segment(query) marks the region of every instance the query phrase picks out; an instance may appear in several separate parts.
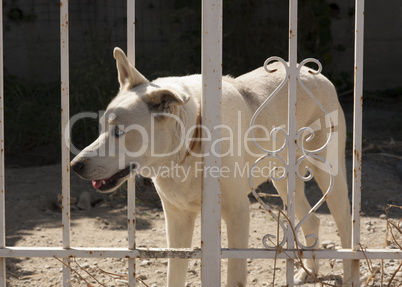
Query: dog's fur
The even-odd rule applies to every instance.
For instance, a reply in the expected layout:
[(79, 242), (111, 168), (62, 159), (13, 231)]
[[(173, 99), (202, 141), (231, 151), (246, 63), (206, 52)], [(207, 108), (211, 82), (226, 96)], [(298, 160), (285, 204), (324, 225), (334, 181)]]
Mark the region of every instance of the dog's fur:
[[(190, 154), (186, 145), (177, 150), (184, 131), (195, 131), (189, 134), (196, 137), (205, 136), (192, 127), (200, 120), (201, 75), (161, 78), (150, 82), (133, 67), (129, 63), (123, 51), (116, 47), (113, 54), (117, 62), (118, 78), (120, 85), (120, 93), (111, 101), (101, 121), (105, 123), (102, 132), (97, 140), (86, 148), (72, 161), (71, 166), (83, 179), (90, 179), (98, 190), (105, 192), (114, 190), (131, 176), (130, 163), (133, 168), (145, 167), (156, 170), (161, 166), (169, 166), (173, 163), (191, 171), (185, 181), (180, 177), (154, 175), (153, 181), (162, 202), (166, 220), (167, 243), (170, 248), (191, 247), (195, 219), (201, 208), (201, 170), (197, 170), (197, 165), (202, 159), (193, 153), (203, 154), (202, 141), (192, 142)], [(326, 202), (336, 222), (343, 248), (351, 248), (351, 219), (346, 178), (344, 154), (346, 134), (345, 120), (334, 86), (323, 76), (310, 74), (308, 68), (301, 68), (301, 79), (328, 112), (334, 112), (337, 116), (333, 126), (325, 126), (325, 115), (299, 84), (297, 91), (297, 129), (311, 126), (315, 135), (309, 140), (305, 140), (311, 133), (302, 138), (304, 148), (312, 150), (319, 148), (327, 141), (330, 128), (335, 136), (329, 144), (320, 154), (333, 166), (338, 166), (338, 171), (334, 178), (334, 187)], [(260, 68), (236, 78), (222, 77), (222, 124), (234, 128), (231, 134), (224, 130), (222, 137), (231, 136), (234, 142), (222, 141), (222, 153), (227, 153), (222, 159), (222, 165), (232, 171), (240, 166), (251, 166), (262, 152), (249, 140), (242, 140), (250, 136), (248, 128), (253, 113), (281, 82), (285, 74), (283, 65), (274, 62), (269, 68), (275, 72), (269, 73)], [(250, 191), (247, 172), (241, 176), (222, 177), (222, 218), (227, 222), (228, 248), (247, 248), (249, 233), (249, 201), (247, 196)], [(255, 124), (269, 128), (287, 125), (287, 86), (285, 85), (258, 117)], [(246, 259), (228, 259), (227, 286), (246, 286)], [(168, 287), (184, 287), (188, 260), (170, 259), (168, 266)], [(302, 219), (311, 208), (304, 194), (304, 182), (297, 177), (295, 198), (297, 218)], [(269, 149), (280, 147), (284, 141), (284, 135), (278, 132), (275, 139), (264, 133), (262, 128), (254, 128), (255, 137), (261, 139), (260, 144)], [(325, 192), (329, 185), (329, 176), (327, 171), (310, 162), (309, 165), (320, 188)], [(314, 214), (301, 226), (304, 234), (318, 234), (319, 219)], [(272, 181), (283, 201), (287, 203), (287, 184), (286, 179)], [(135, 123), (149, 133), (154, 128), (153, 138), (147, 138), (136, 129), (124, 130)], [(351, 262), (344, 260), (344, 284), (350, 281)], [(318, 271), (318, 262), (310, 259), (303, 264), (315, 275)], [(304, 283), (308, 274), (301, 269), (295, 276), (296, 283)], [(155, 145), (153, 154), (149, 146), (137, 157), (133, 151), (140, 150), (144, 142)], [(115, 153), (99, 157), (99, 151), (110, 151), (111, 145), (115, 145)], [(255, 187), (268, 179), (258, 175), (253, 180)], [(155, 126), (151, 128), (151, 119), (154, 112), (165, 113), (153, 118)], [(185, 130), (179, 128), (176, 119), (181, 119)], [(308, 238), (306, 244), (314, 244), (314, 238)], [(279, 155), (286, 159), (286, 150)], [(296, 153), (299, 158), (303, 153), (298, 149)], [(275, 164), (281, 166), (281, 162), (274, 158)], [(123, 146), (131, 152), (122, 151)], [(307, 172), (300, 167), (300, 173)], [(161, 153), (167, 156), (154, 156)], [(125, 166), (120, 166), (123, 159)]]

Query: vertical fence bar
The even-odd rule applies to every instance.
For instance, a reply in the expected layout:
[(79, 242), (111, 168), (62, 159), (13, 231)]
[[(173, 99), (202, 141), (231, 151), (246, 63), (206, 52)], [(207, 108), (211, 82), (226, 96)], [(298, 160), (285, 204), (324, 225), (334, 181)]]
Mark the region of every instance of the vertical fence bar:
[(202, 203), (201, 226), (201, 244), (202, 248), (201, 257), (201, 279), (203, 287), (207, 286), (212, 287), (220, 286), (221, 268), (221, 211), (220, 207), (221, 199), (221, 190), (220, 177), (215, 177), (207, 171), (212, 167), (217, 167), (220, 171), (221, 163), (221, 159), (219, 156), (221, 152), (221, 148), (220, 143), (212, 145), (220, 136), (220, 130), (215, 128), (221, 123), (222, 79), (222, 0), (203, 0), (202, 3), (202, 107), (202, 118), (204, 129), (210, 131), (211, 134), (210, 141), (204, 141), (204, 153), (209, 155), (204, 157), (204, 171), (202, 183)]
[[(68, 0), (60, 0), (60, 41), (61, 63), (61, 139), (62, 161), (61, 165), (62, 167), (62, 224), (63, 248), (66, 249), (70, 248), (70, 169), (70, 153), (69, 149), (70, 143), (70, 139), (69, 128), (65, 128), (69, 125), (69, 38), (68, 5)], [(70, 286), (70, 269), (63, 265), (63, 286)], [(69, 264), (70, 262), (70, 258), (64, 258), (64, 263)]]
[[(127, 191), (127, 199), (128, 221), (128, 249), (132, 250), (136, 248), (135, 237), (135, 228), (136, 224), (135, 215), (136, 217), (135, 210), (135, 178), (134, 176), (128, 180)], [(136, 286), (136, 262), (135, 258), (128, 258), (128, 276), (129, 286), (132, 287)]]
[[(360, 226), (361, 204), (361, 178), (362, 156), (362, 114), (363, 92), (363, 58), (364, 36), (364, 0), (355, 0), (355, 45), (354, 80), (354, 109), (353, 132), (353, 175), (352, 190), (353, 194), (352, 213), (353, 222), (352, 239), (352, 248), (355, 250), (359, 249), (360, 237)], [(359, 260), (353, 260), (353, 287), (360, 286), (359, 279)]]
[[(294, 201), (295, 197), (296, 161), (296, 136), (297, 132), (296, 127), (296, 93), (297, 85), (296, 87), (297, 63), (297, 11), (298, 0), (290, 0), (289, 5), (289, 74), (288, 97), (288, 179), (287, 214), (293, 226), (295, 221), (295, 210)], [(286, 261), (286, 281), (289, 287), (294, 285), (294, 262), (291, 258)], [(287, 237), (287, 249), (294, 249), (294, 236), (289, 224), (288, 222)]]
[[(5, 229), (5, 180), (4, 182), (5, 174), (4, 163), (5, 159), (4, 154), (4, 79), (3, 72), (4, 68), (3, 61), (3, 51), (4, 53), (3, 44), (3, 1), (0, 1), (0, 150), (0, 187), (1, 191), (0, 198), (0, 229), (1, 233), (0, 240), (0, 248), (5, 248), (6, 244), (5, 235), (6, 230)], [(6, 286), (6, 258), (0, 258), (0, 286)]]
[[(136, 246), (135, 241), (135, 228), (136, 224), (135, 217), (135, 177), (133, 174), (133, 178), (128, 179), (127, 188), (127, 195), (128, 237), (128, 249), (135, 249)], [(135, 67), (135, 0), (127, 0), (127, 56), (130, 62)], [(128, 276), (129, 286), (136, 286), (136, 262), (135, 258), (129, 258), (128, 261)]]

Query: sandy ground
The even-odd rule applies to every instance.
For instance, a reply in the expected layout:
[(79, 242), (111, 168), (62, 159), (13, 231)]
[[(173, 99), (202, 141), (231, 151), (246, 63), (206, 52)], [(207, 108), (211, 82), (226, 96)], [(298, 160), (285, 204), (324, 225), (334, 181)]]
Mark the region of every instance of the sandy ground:
[[(58, 206), (57, 200), (60, 193), (60, 165), (15, 169), (6, 169), (6, 238), (8, 246), (61, 246), (61, 211)], [(88, 182), (82, 181), (73, 175), (71, 187), (72, 197), (78, 198), (88, 191), (93, 205), (85, 211), (73, 205), (71, 230), (73, 247), (127, 247), (126, 217), (127, 212), (125, 191), (120, 191), (111, 195), (97, 194)], [(385, 242), (386, 230), (383, 207), (389, 203), (402, 205), (402, 196), (401, 181), (395, 168), (395, 161), (385, 160), (379, 156), (373, 157), (367, 156), (363, 163), (363, 181), (361, 243), (368, 248), (381, 248), (385, 244), (389, 248), (397, 248), (397, 245)], [(20, 258), (7, 260), (7, 278), (8, 286), (61, 286), (62, 264), (53, 258)], [(139, 182), (137, 213), (137, 247), (166, 247), (164, 217), (157, 198), (150, 187)], [(80, 258), (73, 266), (92, 286), (126, 286), (127, 263), (125, 259), (90, 259)], [(285, 265), (284, 260), (277, 260), (275, 270), (273, 260), (254, 260), (248, 260), (249, 271), (248, 286), (284, 286)], [(276, 228), (275, 222), (256, 201), (251, 200), (251, 222), (249, 247), (262, 248), (261, 238)], [(139, 259), (137, 264), (138, 276), (148, 286), (166, 286), (166, 259)], [(340, 248), (340, 242), (334, 222), (325, 205), (319, 209), (321, 243), (334, 243), (326, 248)], [(323, 260), (320, 268), (320, 277), (325, 282), (333, 284), (340, 280), (342, 267), (340, 260)], [(190, 260), (187, 278), (187, 286), (200, 286), (200, 260)], [(391, 276), (397, 269), (400, 262), (393, 260), (385, 260), (384, 283), (388, 283)], [(307, 185), (307, 193), (312, 201), (317, 200), (320, 192), (313, 182)], [(195, 247), (200, 246), (200, 221), (198, 218), (193, 243)], [(75, 273), (72, 277), (72, 286), (88, 286)], [(369, 274), (366, 262), (361, 261), (361, 275), (362, 283)], [(402, 282), (402, 267), (395, 278), (390, 286), (399, 286)], [(396, 209), (388, 215), (395, 222), (402, 217), (402, 212)], [(282, 203), (278, 198), (267, 197), (275, 206), (280, 207)], [(375, 283), (371, 282), (369, 286), (381, 286), (379, 282), (380, 274), (377, 273)], [(263, 188), (266, 193), (273, 193), (273, 187), (268, 184)], [(222, 280), (225, 281), (226, 263), (222, 263)], [(223, 227), (222, 246), (226, 246), (226, 233)], [(375, 270), (379, 269), (380, 261), (372, 261)], [(100, 283), (87, 274), (93, 275)], [(111, 275), (104, 271), (122, 276)], [(304, 286), (315, 286), (311, 283)], [(402, 239), (399, 235), (399, 244)]]

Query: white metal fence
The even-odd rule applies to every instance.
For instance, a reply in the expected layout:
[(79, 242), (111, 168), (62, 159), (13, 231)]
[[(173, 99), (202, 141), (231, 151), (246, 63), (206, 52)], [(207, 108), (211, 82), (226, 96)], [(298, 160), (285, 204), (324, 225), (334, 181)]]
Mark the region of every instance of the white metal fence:
[[(62, 128), (62, 210), (63, 242), (61, 247), (51, 248), (12, 247), (5, 244), (5, 207), (4, 168), (3, 73), (3, 26), (0, 20), (0, 74), (0, 89), (1, 93), (0, 114), (1, 127), (0, 132), (0, 183), (1, 187), (0, 204), (0, 286), (6, 286), (6, 258), (23, 257), (60, 257), (67, 265), (71, 257), (102, 258), (128, 258), (129, 286), (136, 286), (135, 266), (136, 258), (201, 258), (202, 262), (201, 276), (202, 286), (216, 287), (221, 285), (221, 258), (235, 258), (286, 259), (287, 284), (293, 287), (293, 261), (301, 256), (295, 249), (295, 239), (291, 228), (286, 229), (286, 248), (279, 252), (268, 248), (252, 249), (221, 249), (220, 229), (221, 225), (220, 200), (220, 178), (210, 177), (204, 178), (203, 187), (201, 227), (202, 246), (201, 250), (185, 249), (141, 249), (135, 247), (135, 186), (132, 179), (128, 184), (128, 248), (78, 248), (70, 245), (70, 190), (69, 147), (64, 144), (65, 139), (69, 142), (68, 129)], [(353, 165), (352, 244), (352, 249), (328, 250), (303, 250), (303, 258), (329, 259), (338, 258), (354, 260), (353, 286), (359, 286), (359, 259), (401, 259), (402, 255), (401, 250), (361, 250), (359, 245), (360, 239), (361, 160), (362, 132), (362, 93), (363, 71), (363, 34), (364, 0), (356, 0), (355, 59)], [(222, 0), (202, 0), (202, 62), (203, 102), (202, 111), (203, 123), (212, 133), (211, 143), (220, 136), (219, 129), (212, 128), (220, 124), (221, 114), (222, 30)], [(288, 182), (288, 216), (294, 227), (294, 205), (291, 199), (295, 185), (297, 160), (295, 154), (297, 132), (295, 122), (295, 111), (297, 72), (298, 68), (297, 59), (297, 0), (290, 0), (289, 23), (289, 63), (283, 62), (288, 68), (289, 91), (288, 148), (289, 149), (287, 178)], [(61, 116), (62, 127), (67, 127), (69, 119), (69, 89), (68, 0), (60, 0), (61, 67), (61, 99), (62, 103)], [(127, 25), (128, 55), (130, 62), (134, 64), (135, 6), (134, 0), (127, 0)], [(211, 156), (204, 158), (204, 165), (220, 167), (220, 157)], [(70, 268), (63, 267), (63, 286), (70, 286)], [(208, 151), (212, 146), (205, 146)]]

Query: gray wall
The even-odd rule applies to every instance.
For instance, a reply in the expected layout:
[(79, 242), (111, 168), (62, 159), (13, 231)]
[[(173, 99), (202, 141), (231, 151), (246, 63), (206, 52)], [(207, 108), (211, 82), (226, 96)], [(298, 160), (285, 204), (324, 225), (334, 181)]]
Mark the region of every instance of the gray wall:
[[(377, 1), (375, 0), (365, 0), (365, 35), (364, 58), (364, 88), (367, 90), (381, 90), (392, 89), (398, 87), (402, 87), (402, 1), (398, 0)], [(354, 0), (329, 0), (328, 3), (336, 3), (340, 8), (340, 12), (339, 16), (332, 20), (332, 35), (335, 45), (341, 45), (345, 47), (345, 51), (333, 51), (337, 64), (336, 70), (340, 73), (344, 71), (348, 71), (353, 67), (354, 23), (354, 17), (349, 16), (354, 10)]]
[[(4, 63), (7, 72), (28, 83), (49, 82), (59, 81), (59, 0), (4, 0)], [(85, 69), (85, 64), (89, 61), (100, 61), (102, 57), (111, 58), (111, 53), (114, 46), (126, 47), (126, 30), (125, 1), (101, 0), (70, 0), (70, 64), (72, 73), (77, 69)], [(378, 1), (374, 0), (366, 0), (365, 51), (365, 71), (364, 87), (368, 90), (380, 90), (402, 87), (402, 2), (397, 0)], [(199, 25), (199, 15), (184, 12), (174, 14), (178, 7), (176, 0), (149, 0), (145, 1), (137, 1), (136, 9), (137, 13), (136, 20), (137, 59), (141, 56), (141, 61), (136, 62), (141, 70), (153, 71), (166, 69), (166, 64), (159, 66), (155, 60), (157, 55), (162, 55), (169, 65), (180, 65), (180, 63), (169, 63), (169, 55), (176, 52), (169, 50), (169, 40), (174, 39), (182, 42), (182, 33), (188, 32), (187, 27)], [(353, 80), (353, 37), (354, 33), (353, 0), (327, 0), (328, 4), (337, 4), (339, 9), (331, 20), (331, 27), (333, 46), (337, 48), (331, 51), (332, 62), (329, 67), (324, 67), (324, 75), (327, 70), (332, 74), (343, 75), (350, 84)], [(274, 5), (268, 5), (266, 1), (238, 1), (245, 5), (249, 2), (260, 3), (261, 7), (258, 17), (265, 17), (274, 14)], [(176, 17), (182, 17), (178, 26), (172, 25), (172, 14)], [(264, 47), (249, 47), (252, 49), (264, 49)], [(242, 42), (247, 39), (238, 39)]]
[[(47, 83), (59, 80), (60, 60), (60, 40), (59, 15), (60, 3), (56, 0), (23, 0), (11, 1), (4, 1), (4, 61), (7, 72), (31, 83), (42, 82)], [(74, 67), (98, 54), (99, 49), (106, 51), (111, 55), (111, 44), (125, 44), (126, 22), (124, 1), (91, 0), (81, 0), (79, 1), (69, 1), (70, 47), (70, 66)]]
[(365, 30), (365, 70), (366, 75), (365, 82), (366, 89), (388, 89), (402, 86), (402, 1), (398, 0), (377, 1), (370, 0), (366, 2), (366, 18), (367, 18)]

